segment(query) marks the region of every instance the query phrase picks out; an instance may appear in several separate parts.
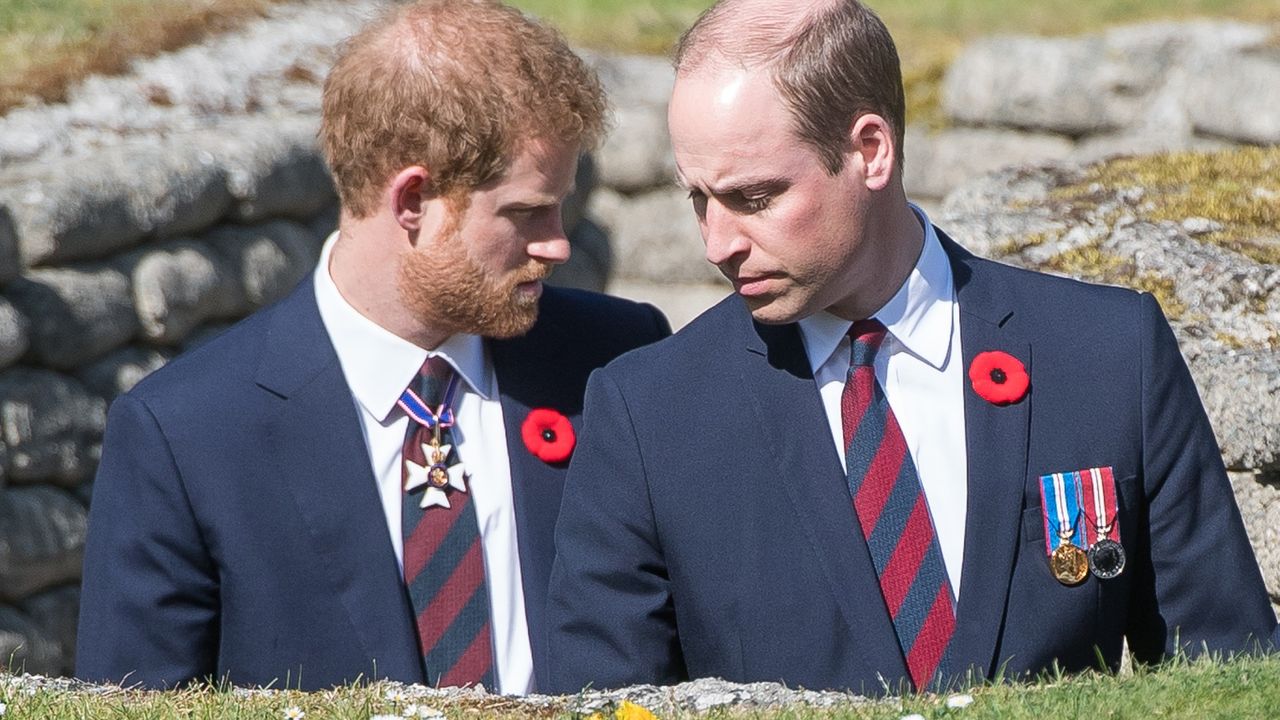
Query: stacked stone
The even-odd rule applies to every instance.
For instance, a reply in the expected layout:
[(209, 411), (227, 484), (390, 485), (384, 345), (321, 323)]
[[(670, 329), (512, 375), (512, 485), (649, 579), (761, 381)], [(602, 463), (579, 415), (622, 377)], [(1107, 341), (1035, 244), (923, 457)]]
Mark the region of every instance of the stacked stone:
[(1114, 28), (1103, 33), (1067, 38), (1012, 36), (986, 38), (967, 47), (947, 70), (941, 92), (946, 129), (934, 133), (918, 125), (908, 127), (905, 182), (913, 198), (935, 201), (980, 175), (1008, 166), (1050, 160), (1094, 161), (1117, 155), (1189, 150), (1213, 150), (1238, 145), (1280, 144), (1280, 105), (1273, 100), (1280, 85), (1280, 55), (1272, 28), (1233, 21), (1207, 21), (1154, 23)]
[(324, 238), (336, 223), (336, 202), (330, 179), (316, 151), (313, 121), (239, 121), (215, 134), (172, 135), (131, 142), (89, 155), (73, 155), (0, 170), (0, 665), (42, 674), (63, 674), (72, 671), (80, 573), (88, 504), (109, 401), (176, 354), (207, 339), (227, 324), (284, 295), (312, 268)]
[(653, 57), (589, 55), (606, 88), (613, 109), (611, 130), (595, 155), (597, 184), (586, 209), (588, 220), (572, 239), (577, 253), (595, 253), (605, 282), (603, 288), (612, 294), (655, 303), (664, 310), (677, 328), (731, 292), (723, 275), (705, 260), (699, 230), (687, 194), (675, 184), (676, 169), (667, 128), (667, 107), (674, 79), (673, 69), (667, 60)]

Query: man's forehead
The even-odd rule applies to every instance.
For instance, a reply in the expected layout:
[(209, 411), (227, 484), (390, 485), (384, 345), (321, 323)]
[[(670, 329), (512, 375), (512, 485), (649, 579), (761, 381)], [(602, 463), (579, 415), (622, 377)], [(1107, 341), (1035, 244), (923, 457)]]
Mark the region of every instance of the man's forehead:
[(530, 194), (557, 195), (573, 186), (580, 146), (579, 142), (550, 139), (532, 138), (519, 142), (509, 157), (505, 170), (496, 177), (475, 189), (479, 191), (488, 191), (504, 198)]
[(712, 111), (727, 112), (742, 109), (747, 105), (771, 99), (775, 91), (766, 68), (745, 66), (730, 62), (715, 62), (702, 65), (697, 69), (678, 75), (675, 81), (672, 99), (673, 104), (684, 104), (695, 107), (704, 107)]

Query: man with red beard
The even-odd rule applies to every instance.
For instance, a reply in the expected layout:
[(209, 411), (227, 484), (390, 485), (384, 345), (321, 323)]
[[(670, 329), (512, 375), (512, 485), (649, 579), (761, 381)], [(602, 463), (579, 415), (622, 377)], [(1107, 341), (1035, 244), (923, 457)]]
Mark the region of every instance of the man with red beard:
[(523, 694), (543, 685), (545, 603), (561, 489), (588, 374), (622, 352), (670, 333), (665, 318), (652, 308), (592, 294), (543, 287), (551, 268), (569, 257), (560, 208), (573, 183), (577, 156), (601, 134), (604, 101), (598, 81), (558, 35), (498, 3), (481, 0), (423, 0), (393, 9), (347, 42), (325, 85), (320, 138), (344, 207), (338, 232), (326, 242), (317, 270), (288, 297), (146, 379), (112, 406), (89, 520), (76, 675), (86, 679), (166, 688), (203, 678), (308, 689), (377, 678), (435, 685), (481, 684), (504, 694)]

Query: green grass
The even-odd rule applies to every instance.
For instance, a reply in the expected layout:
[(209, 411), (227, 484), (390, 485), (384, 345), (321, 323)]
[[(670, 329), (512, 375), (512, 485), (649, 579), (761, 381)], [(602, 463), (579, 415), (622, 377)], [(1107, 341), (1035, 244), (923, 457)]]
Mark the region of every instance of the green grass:
[[(1202, 15), (1280, 24), (1280, 3), (1275, 0), (868, 0), (868, 4), (881, 16), (897, 41), (908, 95), (908, 120), (940, 125), (940, 85), (945, 69), (963, 46), (978, 37), (999, 33), (1024, 33), (1046, 35), (1077, 34), (1116, 24), (1156, 19), (1183, 19)], [(556, 24), (575, 42), (589, 47), (666, 54), (681, 31), (712, 3), (706, 0), (511, 0), (516, 5)]]
[(261, 15), (268, 5), (283, 0), (0, 0), (0, 113), (29, 100), (62, 101), (69, 86), (89, 74), (116, 74), (126, 70), (131, 59), (182, 47)]
[[(1034, 685), (989, 685), (968, 690), (975, 701), (965, 709), (948, 709), (945, 696), (921, 696), (825, 709), (801, 707), (772, 711), (723, 708), (703, 716), (715, 720), (814, 720), (830, 718), (894, 720), (915, 712), (931, 720), (1041, 720), (1075, 718), (1133, 720), (1192, 718), (1275, 718), (1280, 707), (1280, 658), (1245, 658), (1226, 663), (1207, 661), (1177, 662), (1156, 670), (1141, 669), (1119, 677), (1092, 673), (1071, 677), (1048, 677)], [(534, 711), (502, 698), (445, 705), (414, 696), (392, 703), (385, 685), (308, 694), (294, 692), (240, 693), (203, 689), (172, 693), (113, 692), (105, 694), (41, 690), (29, 696), (0, 681), (0, 702), (8, 705), (4, 720), (89, 720), (94, 719), (133, 720), (241, 718), (245, 720), (281, 720), (287, 708), (297, 707), (306, 713), (306, 720), (366, 720), (375, 714), (400, 714), (410, 702), (426, 704), (444, 712), (451, 720), (471, 718), (563, 718), (567, 720), (586, 720), (570, 711), (568, 701)], [(616, 720), (617, 715), (605, 712), (599, 720)], [(636, 718), (641, 714), (629, 712), (623, 718)], [(673, 717), (694, 717), (688, 712)]]
[[(30, 97), (59, 101), (69, 83), (89, 72), (120, 73), (129, 58), (169, 49), (200, 39), (205, 33), (230, 27), (261, 12), (266, 5), (287, 0), (0, 0), (0, 112)], [(871, 7), (880, 13), (898, 41), (907, 85), (909, 119), (939, 124), (938, 91), (944, 69), (964, 44), (980, 36), (997, 33), (1074, 34), (1110, 25), (1160, 18), (1215, 16), (1280, 24), (1280, 3), (1275, 0), (868, 0)], [(682, 31), (710, 4), (710, 0), (511, 0), (516, 5), (556, 24), (577, 44), (603, 50), (665, 54)]]

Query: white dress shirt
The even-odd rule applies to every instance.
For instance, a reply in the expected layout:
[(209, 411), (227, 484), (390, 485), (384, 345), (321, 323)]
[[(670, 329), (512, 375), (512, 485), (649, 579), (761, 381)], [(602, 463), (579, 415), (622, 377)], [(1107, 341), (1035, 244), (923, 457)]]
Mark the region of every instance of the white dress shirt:
[[(954, 594), (959, 600), (967, 502), (967, 475), (964, 412), (964, 374), (958, 305), (949, 261), (925, 212), (912, 205), (926, 232), (922, 251), (914, 269), (895, 295), (874, 315), (889, 331), (875, 362), (875, 373), (901, 428), (920, 479)], [(845, 461), (841, 412), (841, 398), (850, 363), (850, 342), (846, 335), (853, 323), (823, 311), (798, 322), (805, 348), (842, 465)]]
[(464, 380), (456, 407), (455, 449), (471, 476), (468, 482), (479, 524), (489, 597), (497, 692), (510, 695), (527, 694), (533, 690), (532, 658), (522, 586), (507, 441), (495, 372), (482, 338), (472, 335), (454, 335), (431, 353), (386, 330), (358, 312), (340, 293), (328, 271), (331, 251), (337, 237), (336, 231), (326, 242), (313, 278), (320, 316), (335, 349), (360, 420), (386, 518), (386, 528), (403, 574), (402, 499), (401, 476), (402, 448), (410, 420), (395, 404), (429, 355), (443, 356)]

